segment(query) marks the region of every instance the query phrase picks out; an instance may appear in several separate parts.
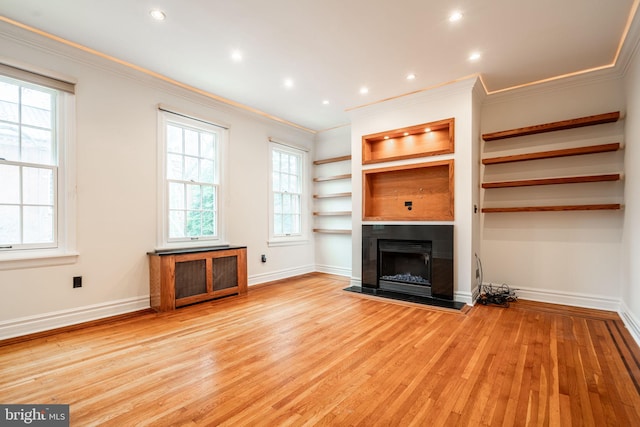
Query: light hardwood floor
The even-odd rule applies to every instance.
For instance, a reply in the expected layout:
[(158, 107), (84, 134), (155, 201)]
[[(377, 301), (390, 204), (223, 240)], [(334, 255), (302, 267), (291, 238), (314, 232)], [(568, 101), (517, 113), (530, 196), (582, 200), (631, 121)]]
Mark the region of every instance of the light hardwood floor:
[(615, 313), (520, 301), (507, 308), (480, 305), (461, 313), (364, 297), (341, 290), (349, 284), (342, 278), (318, 273), (251, 288), (248, 295), (195, 305), (164, 314), (147, 313), (110, 323), (100, 324), (21, 342), (0, 342), (0, 403), (70, 403), (71, 426), (260, 425), (412, 425), (429, 426), (452, 425), (547, 425), (640, 426), (640, 351)]

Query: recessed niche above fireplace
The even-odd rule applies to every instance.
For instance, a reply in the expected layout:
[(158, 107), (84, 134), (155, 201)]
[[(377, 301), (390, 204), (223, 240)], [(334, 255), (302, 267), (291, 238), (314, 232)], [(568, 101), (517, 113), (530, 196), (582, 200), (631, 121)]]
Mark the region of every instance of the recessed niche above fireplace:
[(453, 225), (362, 225), (362, 287), (374, 290), (380, 290), (448, 300), (453, 300), (454, 289), (453, 260)]
[(454, 219), (454, 160), (449, 160), (376, 169), (370, 169), (363, 171), (363, 221), (450, 221)]
[(396, 129), (363, 136), (362, 141), (362, 164), (370, 164), (382, 162), (452, 153), (454, 152), (454, 117), (443, 120), (421, 124), (409, 127)]

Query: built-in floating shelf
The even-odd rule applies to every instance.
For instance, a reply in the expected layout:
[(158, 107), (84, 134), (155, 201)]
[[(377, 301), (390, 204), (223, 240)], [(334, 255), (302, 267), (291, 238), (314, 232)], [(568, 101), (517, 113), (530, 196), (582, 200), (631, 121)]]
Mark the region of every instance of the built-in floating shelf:
[(572, 119), (519, 128), (490, 133), (486, 133), (482, 135), (483, 141), (492, 141), (523, 136), (556, 131), (596, 125), (607, 123), (616, 122), (620, 117), (620, 112), (611, 112), (602, 114)]
[(482, 213), (498, 213), (521, 212), (537, 212), (560, 211), (569, 211), (592, 210), (618, 210), (622, 209), (622, 204), (592, 204), (590, 205), (568, 205), (546, 206), (515, 207), (482, 208)]
[[(529, 135), (539, 134), (615, 122), (620, 119), (620, 111), (571, 119), (490, 133), (482, 134), (483, 141), (493, 141)], [(485, 158), (481, 162), (486, 166), (534, 160), (558, 158), (593, 154), (600, 153), (614, 152), (623, 148), (620, 142), (578, 147)], [(539, 186), (561, 184), (588, 183), (618, 181), (623, 178), (623, 173), (608, 173), (577, 176), (554, 177), (514, 180), (482, 183), (482, 189), (491, 189), (517, 187)], [(580, 204), (578, 205), (524, 206), (516, 207), (486, 207), (482, 209), (482, 213), (511, 212), (535, 212), (613, 210), (622, 210), (622, 204)], [(557, 200), (568, 199), (556, 193)], [(570, 191), (557, 188), (558, 191)], [(521, 194), (525, 195), (525, 189)]]
[(337, 162), (351, 160), (352, 156), (350, 155), (347, 155), (343, 156), (331, 158), (319, 160), (315, 160), (313, 163), (314, 165), (318, 165)]
[(321, 177), (315, 178), (312, 181), (317, 182), (331, 181), (334, 180), (351, 179), (352, 175), (350, 174), (343, 174), (339, 175), (325, 177)]
[(349, 216), (353, 213), (350, 211), (335, 211), (333, 212), (313, 212), (313, 215), (318, 216)]
[(351, 234), (351, 230), (341, 229), (323, 229), (315, 228), (314, 227), (313, 232), (319, 233), (336, 234)]
[(611, 181), (616, 181), (620, 180), (622, 175), (619, 173), (614, 174), (594, 175), (551, 178), (538, 179), (492, 182), (483, 183), (481, 187), (487, 189), (502, 188), (517, 187), (560, 184), (581, 183), (587, 183)]
[(349, 192), (346, 192), (342, 193), (322, 194), (317, 194), (313, 195), (313, 198), (319, 199), (324, 198), (334, 198), (347, 197), (351, 197), (353, 193)]
[(516, 155), (486, 158), (481, 161), (485, 165), (501, 164), (508, 163), (532, 160), (546, 159), (563, 157), (616, 151), (620, 149), (621, 145), (620, 143), (608, 143), (610, 144), (605, 144), (556, 150)]

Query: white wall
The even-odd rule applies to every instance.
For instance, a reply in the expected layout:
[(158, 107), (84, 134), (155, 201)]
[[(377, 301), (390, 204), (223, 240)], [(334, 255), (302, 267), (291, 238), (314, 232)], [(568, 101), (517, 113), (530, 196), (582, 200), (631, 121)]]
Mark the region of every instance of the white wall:
[[(447, 159), (454, 158), (454, 190), (455, 194), (454, 209), (454, 299), (458, 301), (470, 303), (472, 289), (475, 284), (473, 270), (475, 263), (473, 256), (475, 245), (473, 227), (474, 186), (477, 186), (477, 158), (472, 158), (478, 151), (473, 149), (473, 144), (477, 144), (477, 134), (473, 135), (473, 111), (479, 109), (473, 105), (477, 81), (473, 78), (460, 82), (353, 110), (351, 114), (352, 122), (351, 142), (353, 159), (352, 167), (353, 193), (353, 239), (352, 272), (354, 285), (360, 285), (362, 269), (362, 236), (361, 232), (362, 220), (362, 136), (365, 135), (455, 117), (455, 154), (437, 156), (384, 163), (384, 167), (395, 165)], [(409, 222), (413, 224), (451, 224), (451, 222)], [(366, 166), (363, 168), (374, 168), (383, 166), (379, 164)], [(384, 222), (401, 224), (402, 222)]]
[(625, 153), (625, 213), (622, 244), (622, 288), (621, 292), (623, 301), (622, 312), (623, 318), (635, 337), (636, 341), (640, 343), (640, 202), (640, 152), (640, 45), (636, 43), (636, 50), (630, 65), (625, 74), (625, 91), (627, 98), (625, 129), (625, 138), (627, 142)]
[[(77, 263), (50, 267), (0, 271), (0, 338), (21, 334), (133, 310), (149, 306), (149, 289), (147, 253), (156, 247), (156, 160), (157, 104), (162, 103), (230, 126), (230, 140), (225, 165), (227, 169), (226, 232), (229, 243), (248, 246), (248, 271), (250, 284), (313, 271), (313, 235), (305, 245), (267, 248), (268, 228), (267, 200), (268, 154), (268, 136), (311, 148), (313, 135), (157, 80), (119, 65), (5, 24), (0, 23), (0, 51), (4, 57), (68, 76), (76, 80), (77, 222), (77, 247), (80, 254)], [(72, 276), (83, 276), (83, 288), (72, 289)], [(260, 254), (267, 254), (267, 264), (260, 263)]]
[[(317, 271), (346, 276), (350, 277), (352, 264), (352, 236), (348, 234), (336, 234), (316, 233), (314, 237), (315, 243), (315, 259)], [(317, 133), (314, 145), (314, 160), (319, 160), (344, 156), (351, 154), (351, 145), (350, 141), (351, 129), (349, 125)], [(314, 210), (326, 212), (345, 211), (351, 211), (351, 198), (343, 197), (337, 198), (318, 199), (314, 201)], [(315, 216), (314, 221), (314, 228), (341, 229), (351, 230), (351, 216)], [(322, 177), (346, 174), (351, 172), (351, 161), (330, 163), (314, 166), (314, 177)], [(314, 193), (322, 194), (352, 192), (352, 180), (336, 180), (316, 183)]]
[[(629, 211), (577, 211), (563, 212), (489, 213), (483, 215), (481, 255), (485, 282), (504, 283), (518, 289), (521, 297), (543, 301), (617, 310), (621, 296), (620, 281), (620, 263), (623, 220)], [(486, 99), (482, 111), (482, 133), (509, 129), (615, 111), (624, 112), (624, 95), (620, 79), (611, 73), (587, 76), (490, 96)], [(619, 203), (623, 201), (624, 182), (484, 190), (483, 204), (511, 205), (515, 203), (548, 202), (552, 204)], [(491, 166), (484, 169), (486, 181), (496, 180), (523, 179), (525, 174), (532, 178), (611, 172), (622, 170), (624, 152)], [(516, 151), (545, 151), (570, 145), (575, 146), (611, 142), (623, 142), (624, 122), (493, 142), (484, 143), (484, 157), (504, 155), (516, 143)], [(628, 164), (624, 168), (627, 172), (634, 167)]]

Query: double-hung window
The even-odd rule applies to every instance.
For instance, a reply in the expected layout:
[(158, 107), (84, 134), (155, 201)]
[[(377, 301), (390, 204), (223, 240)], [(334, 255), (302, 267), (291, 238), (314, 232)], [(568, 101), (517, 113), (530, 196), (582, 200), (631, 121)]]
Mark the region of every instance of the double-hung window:
[[(19, 69), (18, 70), (0, 63), (0, 260), (46, 257), (63, 254), (73, 250), (70, 235), (71, 225), (69, 220), (72, 210), (65, 192), (71, 180), (64, 151), (70, 149), (69, 137), (65, 138), (69, 112), (67, 94), (73, 92), (73, 85)], [(45, 251), (57, 249), (59, 253), (53, 254)]]
[(213, 244), (222, 240), (221, 214), (220, 210), (222, 193), (221, 186), (221, 153), (226, 133), (226, 129), (213, 124), (165, 111), (161, 111), (161, 151), (162, 189), (162, 210), (161, 214), (162, 232), (159, 246), (175, 246)]
[(305, 225), (305, 208), (306, 185), (304, 177), (306, 153), (302, 150), (271, 141), (270, 148), (271, 159), (270, 194), (270, 243), (279, 244), (285, 244), (289, 242), (306, 240)]

